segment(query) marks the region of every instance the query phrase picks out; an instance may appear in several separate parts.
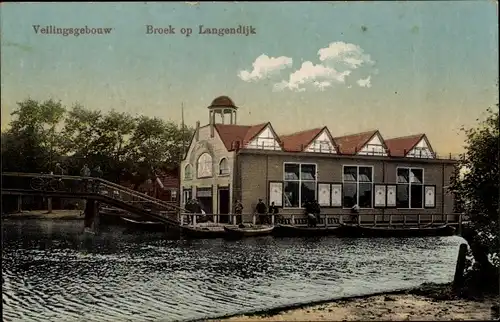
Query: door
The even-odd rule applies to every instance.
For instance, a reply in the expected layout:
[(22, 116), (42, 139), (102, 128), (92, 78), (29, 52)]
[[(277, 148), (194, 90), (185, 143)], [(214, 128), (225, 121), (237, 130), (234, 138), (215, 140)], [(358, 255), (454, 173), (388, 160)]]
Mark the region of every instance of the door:
[(228, 223), (229, 221), (229, 216), (224, 216), (224, 214), (228, 214), (230, 213), (229, 200), (229, 189), (225, 188), (218, 190), (218, 194), (219, 198), (218, 203), (219, 207), (220, 221), (222, 223)]

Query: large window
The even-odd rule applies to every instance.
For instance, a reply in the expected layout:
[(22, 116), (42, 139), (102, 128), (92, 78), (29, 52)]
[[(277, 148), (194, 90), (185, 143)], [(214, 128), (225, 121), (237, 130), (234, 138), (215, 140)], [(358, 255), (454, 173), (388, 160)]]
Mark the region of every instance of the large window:
[(423, 208), (423, 201), (424, 195), (423, 191), (424, 187), (424, 178), (423, 169), (419, 168), (397, 168), (397, 185), (396, 204), (397, 208), (414, 208), (419, 209)]
[(373, 167), (369, 166), (343, 166), (343, 207), (350, 208), (357, 204), (361, 208), (373, 208)]
[(212, 167), (213, 167), (212, 163), (212, 159), (211, 155), (207, 153), (203, 153), (199, 158), (197, 164), (197, 177), (200, 178), (208, 177), (212, 177)]
[(284, 168), (284, 203), (285, 207), (302, 207), (306, 201), (312, 201), (316, 200), (317, 174), (316, 164), (285, 163)]

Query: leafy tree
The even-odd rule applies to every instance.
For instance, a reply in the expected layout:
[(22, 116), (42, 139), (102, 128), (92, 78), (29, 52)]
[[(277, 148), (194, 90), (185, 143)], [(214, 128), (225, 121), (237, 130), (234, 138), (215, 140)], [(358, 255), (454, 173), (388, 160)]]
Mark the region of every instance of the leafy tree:
[(178, 167), (183, 156), (183, 145), (190, 140), (193, 133), (193, 129), (180, 126), (172, 122), (166, 122), (158, 118), (150, 118), (145, 116), (141, 116), (136, 119), (136, 128), (130, 139), (127, 148), (128, 152), (128, 167), (133, 170), (129, 174), (128, 178), (136, 187), (149, 178), (153, 177), (156, 170), (171, 170)]
[(499, 165), (499, 115), (497, 106), (497, 110), (488, 109), (486, 119), (475, 128), (467, 129), (462, 129), (466, 135), (466, 152), (462, 155), (450, 186), (450, 191), (454, 194), (460, 209), (470, 217), (470, 225), (464, 229), (463, 236), (467, 241), (475, 261), (469, 269), (468, 277), (471, 285), (487, 287), (483, 291), (498, 291), (498, 282), (499, 278), (498, 269), (500, 265), (499, 256), (499, 195), (500, 188)]
[(51, 171), (56, 160), (59, 159), (61, 151), (61, 144), (59, 132), (59, 128), (63, 120), (66, 109), (61, 103), (53, 100), (47, 100), (41, 103), (28, 99), (17, 103), (17, 108), (10, 114), (15, 117), (10, 123), (10, 129), (1, 135), (7, 140), (2, 143), (2, 158), (5, 163), (2, 166), (4, 170), (11, 171), (23, 171), (28, 172)]

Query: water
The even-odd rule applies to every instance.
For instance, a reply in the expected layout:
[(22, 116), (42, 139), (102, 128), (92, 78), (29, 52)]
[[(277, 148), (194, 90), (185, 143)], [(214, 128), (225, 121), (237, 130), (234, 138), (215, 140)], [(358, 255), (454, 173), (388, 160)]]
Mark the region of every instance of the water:
[(343, 239), (332, 237), (317, 239), (275, 239), (271, 237), (256, 238), (239, 241), (209, 240), (183, 241), (167, 241), (154, 234), (128, 235), (116, 228), (110, 228), (99, 235), (91, 236), (83, 235), (83, 222), (77, 222), (30, 221), (3, 221), (3, 311), (4, 321), (172, 321), (196, 319), (350, 295), (357, 295), (419, 285), (423, 282), (447, 282), (452, 280), (461, 237), (409, 239)]

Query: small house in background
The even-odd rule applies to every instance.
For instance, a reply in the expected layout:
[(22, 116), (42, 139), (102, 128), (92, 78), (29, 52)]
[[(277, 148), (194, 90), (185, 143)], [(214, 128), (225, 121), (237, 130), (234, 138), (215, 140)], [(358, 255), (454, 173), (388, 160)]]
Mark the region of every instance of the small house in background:
[[(179, 179), (179, 170), (177, 169), (168, 171), (164, 170), (158, 172), (156, 178), (151, 178), (147, 180), (136, 189), (138, 191), (149, 195), (166, 202), (170, 202), (179, 205), (179, 188), (180, 184)], [(130, 189), (134, 189), (134, 185), (129, 182), (123, 182), (120, 184)]]
[(195, 132), (185, 157), (181, 164), (181, 206), (190, 198), (198, 199), (206, 213), (230, 214), (236, 200), (242, 200), (244, 214), (252, 214), (259, 198), (269, 204), (273, 202), (282, 209), (282, 214), (303, 214), (303, 202), (317, 200), (323, 208), (322, 214), (349, 214), (352, 207), (358, 204), (361, 215), (392, 215), (396, 221), (398, 215), (438, 216), (455, 221), (453, 209), (453, 197), (447, 190), (456, 161), (447, 156), (439, 157), (433, 149), (426, 135), (422, 134), (385, 139), (378, 129), (347, 135), (333, 135), (334, 129), (322, 127), (279, 136), (270, 122), (253, 125), (237, 125), (237, 107), (228, 96), (215, 98), (208, 108), (208, 125), (202, 126), (197, 122)]

